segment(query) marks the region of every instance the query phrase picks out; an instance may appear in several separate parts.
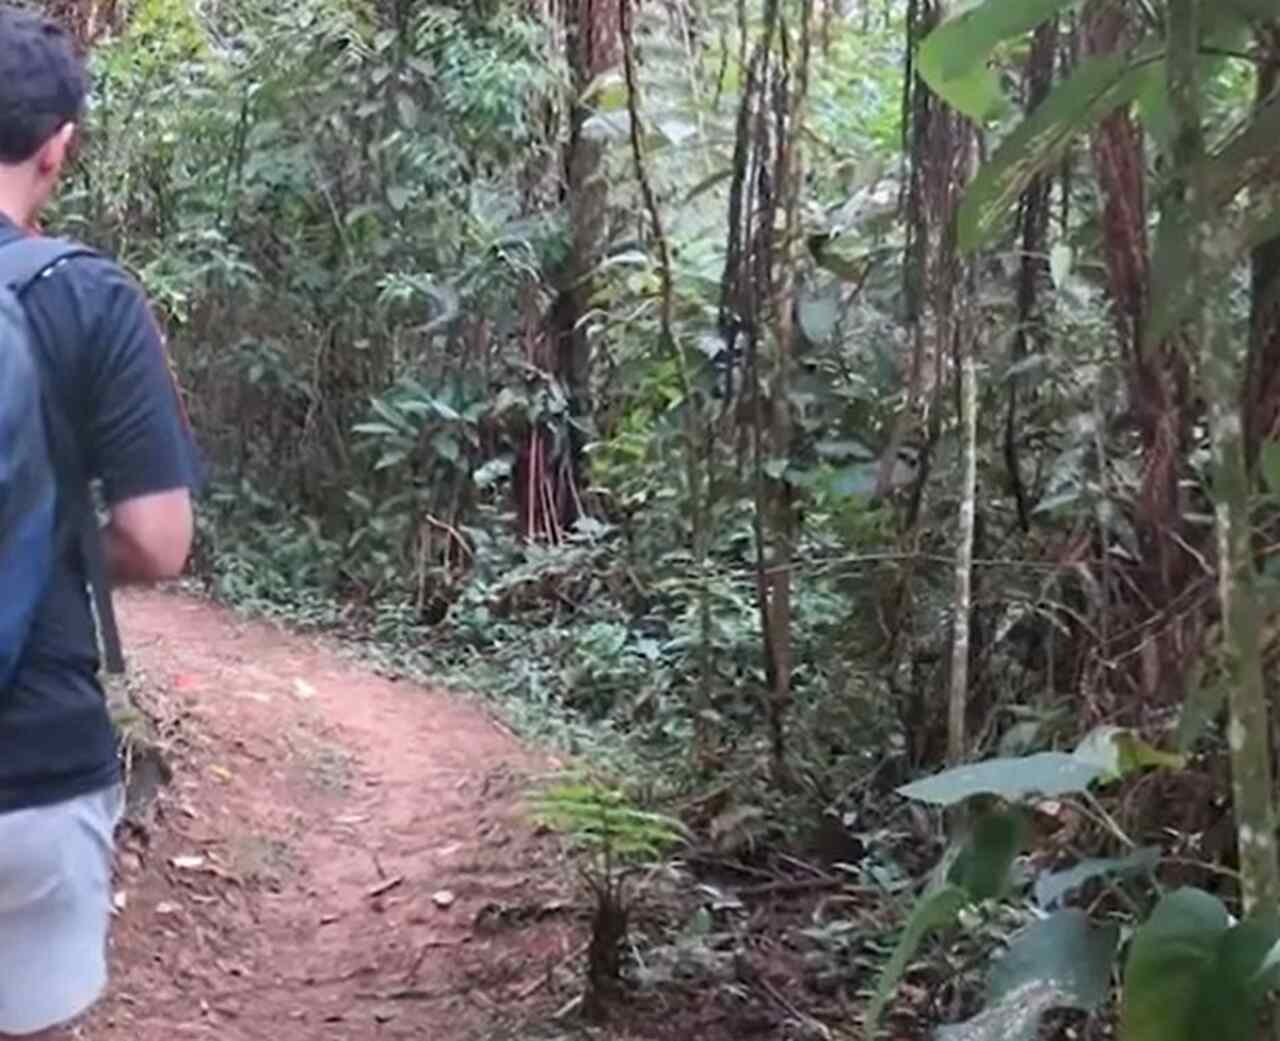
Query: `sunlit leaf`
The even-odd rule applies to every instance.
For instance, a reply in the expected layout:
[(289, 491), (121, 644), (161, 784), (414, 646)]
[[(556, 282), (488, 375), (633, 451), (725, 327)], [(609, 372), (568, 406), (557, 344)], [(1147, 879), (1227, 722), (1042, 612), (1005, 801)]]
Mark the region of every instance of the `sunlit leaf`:
[(1162, 752), (1140, 739), (1131, 730), (1111, 725), (1102, 725), (1089, 732), (1079, 743), (1073, 753), (1076, 758), (1096, 765), (1112, 779), (1119, 779), (1148, 766), (1180, 768), (1185, 765), (1183, 758), (1176, 754)]
[(861, 463), (837, 470), (831, 479), (829, 486), (831, 493), (840, 496), (851, 496), (871, 493), (875, 489), (878, 476), (878, 463)]
[(1014, 803), (1039, 796), (1049, 798), (1081, 792), (1106, 772), (1105, 768), (1063, 752), (1043, 752), (1024, 757), (987, 760), (954, 768), (898, 788), (899, 795), (943, 806), (955, 805), (975, 795), (992, 794)]
[(1071, 272), (1073, 261), (1073, 252), (1068, 244), (1060, 242), (1054, 245), (1050, 252), (1050, 268), (1051, 276), (1055, 286), (1061, 287)]
[(851, 439), (822, 439), (815, 444), (815, 449), (817, 453), (825, 458), (835, 459), (840, 458), (853, 458), (865, 460), (874, 458), (874, 454), (863, 442)]
[(401, 186), (393, 186), (387, 189), (387, 200), (392, 209), (398, 212), (403, 211), (412, 197), (413, 193), (411, 189)]
[(834, 333), (839, 320), (839, 299), (830, 293), (802, 298), (797, 303), (797, 315), (801, 329), (806, 337), (814, 343), (820, 343), (829, 339)]

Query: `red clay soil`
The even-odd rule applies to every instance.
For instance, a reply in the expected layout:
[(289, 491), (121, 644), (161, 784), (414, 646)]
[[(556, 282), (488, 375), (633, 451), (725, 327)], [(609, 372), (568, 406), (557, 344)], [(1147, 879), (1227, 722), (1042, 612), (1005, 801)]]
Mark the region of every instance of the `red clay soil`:
[(262, 623), (245, 623), (209, 604), (165, 592), (121, 595), (119, 607), (138, 698), (155, 721), (175, 774), (136, 821), (123, 828), (112, 946), (113, 980), (109, 994), (80, 1032), (93, 1041), (415, 1039), (450, 1041), (498, 1036), (497, 1023), (517, 1021), (546, 1001), (553, 967), (568, 963), (584, 939), (581, 924), (567, 909), (569, 893), (554, 843), (537, 835), (519, 808), (527, 779), (549, 766), (521, 747), (478, 708), (410, 683), (386, 681), (320, 644)]

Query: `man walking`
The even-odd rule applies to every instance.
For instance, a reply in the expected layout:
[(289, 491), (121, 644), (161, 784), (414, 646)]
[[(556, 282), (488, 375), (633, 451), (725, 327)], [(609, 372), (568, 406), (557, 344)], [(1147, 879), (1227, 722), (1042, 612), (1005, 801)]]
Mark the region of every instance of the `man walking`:
[[(54, 1038), (99, 999), (105, 985), (114, 829), (124, 805), (117, 745), (100, 681), (97, 635), (83, 554), (69, 551), (56, 561), (10, 683), (0, 689), (0, 1037)], [(30, 338), (46, 360), (47, 388), (69, 421), (84, 476), (99, 480), (109, 514), (102, 540), (109, 575), (114, 582), (145, 583), (176, 576), (185, 566), (193, 531), (191, 493), (197, 482), (195, 455), (159, 334), (141, 289), (116, 264), (93, 253), (66, 256), (15, 289), (29, 322)], [(60, 178), (84, 111), (87, 80), (67, 34), (46, 19), (25, 9), (0, 6), (0, 270), (10, 282), (15, 258), (33, 242), (29, 232)], [(59, 474), (59, 494), (77, 494)]]

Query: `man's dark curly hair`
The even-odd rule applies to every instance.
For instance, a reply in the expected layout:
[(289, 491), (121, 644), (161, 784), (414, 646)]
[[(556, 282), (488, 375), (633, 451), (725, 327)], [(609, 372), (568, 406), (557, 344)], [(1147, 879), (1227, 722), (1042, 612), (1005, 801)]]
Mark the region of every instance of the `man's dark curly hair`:
[(0, 163), (12, 165), (27, 161), (67, 122), (78, 123), (82, 116), (87, 92), (86, 76), (69, 34), (54, 22), (33, 11), (0, 3)]

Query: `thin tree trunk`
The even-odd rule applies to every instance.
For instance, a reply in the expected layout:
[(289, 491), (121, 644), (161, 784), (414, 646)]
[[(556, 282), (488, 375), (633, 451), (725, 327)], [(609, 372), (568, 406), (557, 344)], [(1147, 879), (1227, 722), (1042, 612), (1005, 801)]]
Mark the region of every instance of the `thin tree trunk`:
[(1191, 297), (1198, 305), (1185, 331), (1202, 349), (1216, 464), (1214, 488), (1219, 567), (1219, 594), (1224, 624), (1224, 642), (1235, 672), (1229, 685), (1229, 743), (1244, 910), (1248, 913), (1259, 908), (1274, 909), (1280, 901), (1280, 869), (1276, 857), (1268, 717), (1260, 643), (1261, 622), (1250, 533), (1250, 495), (1234, 353), (1224, 320), (1204, 292), (1204, 251), (1212, 235), (1207, 194), (1200, 183), (1204, 145), (1199, 78), (1200, 0), (1171, 0), (1169, 7), (1169, 94), (1176, 125), (1172, 195), (1164, 219), (1183, 241), (1171, 247), (1188, 258)]
[(974, 341), (966, 330), (960, 333), (961, 424), (963, 435), (963, 464), (958, 539), (955, 562), (954, 621), (948, 714), (948, 761), (952, 764), (963, 762), (967, 752), (966, 724), (969, 696), (968, 685), (972, 605), (973, 555), (976, 517), (978, 430), (977, 414), (978, 395)]

